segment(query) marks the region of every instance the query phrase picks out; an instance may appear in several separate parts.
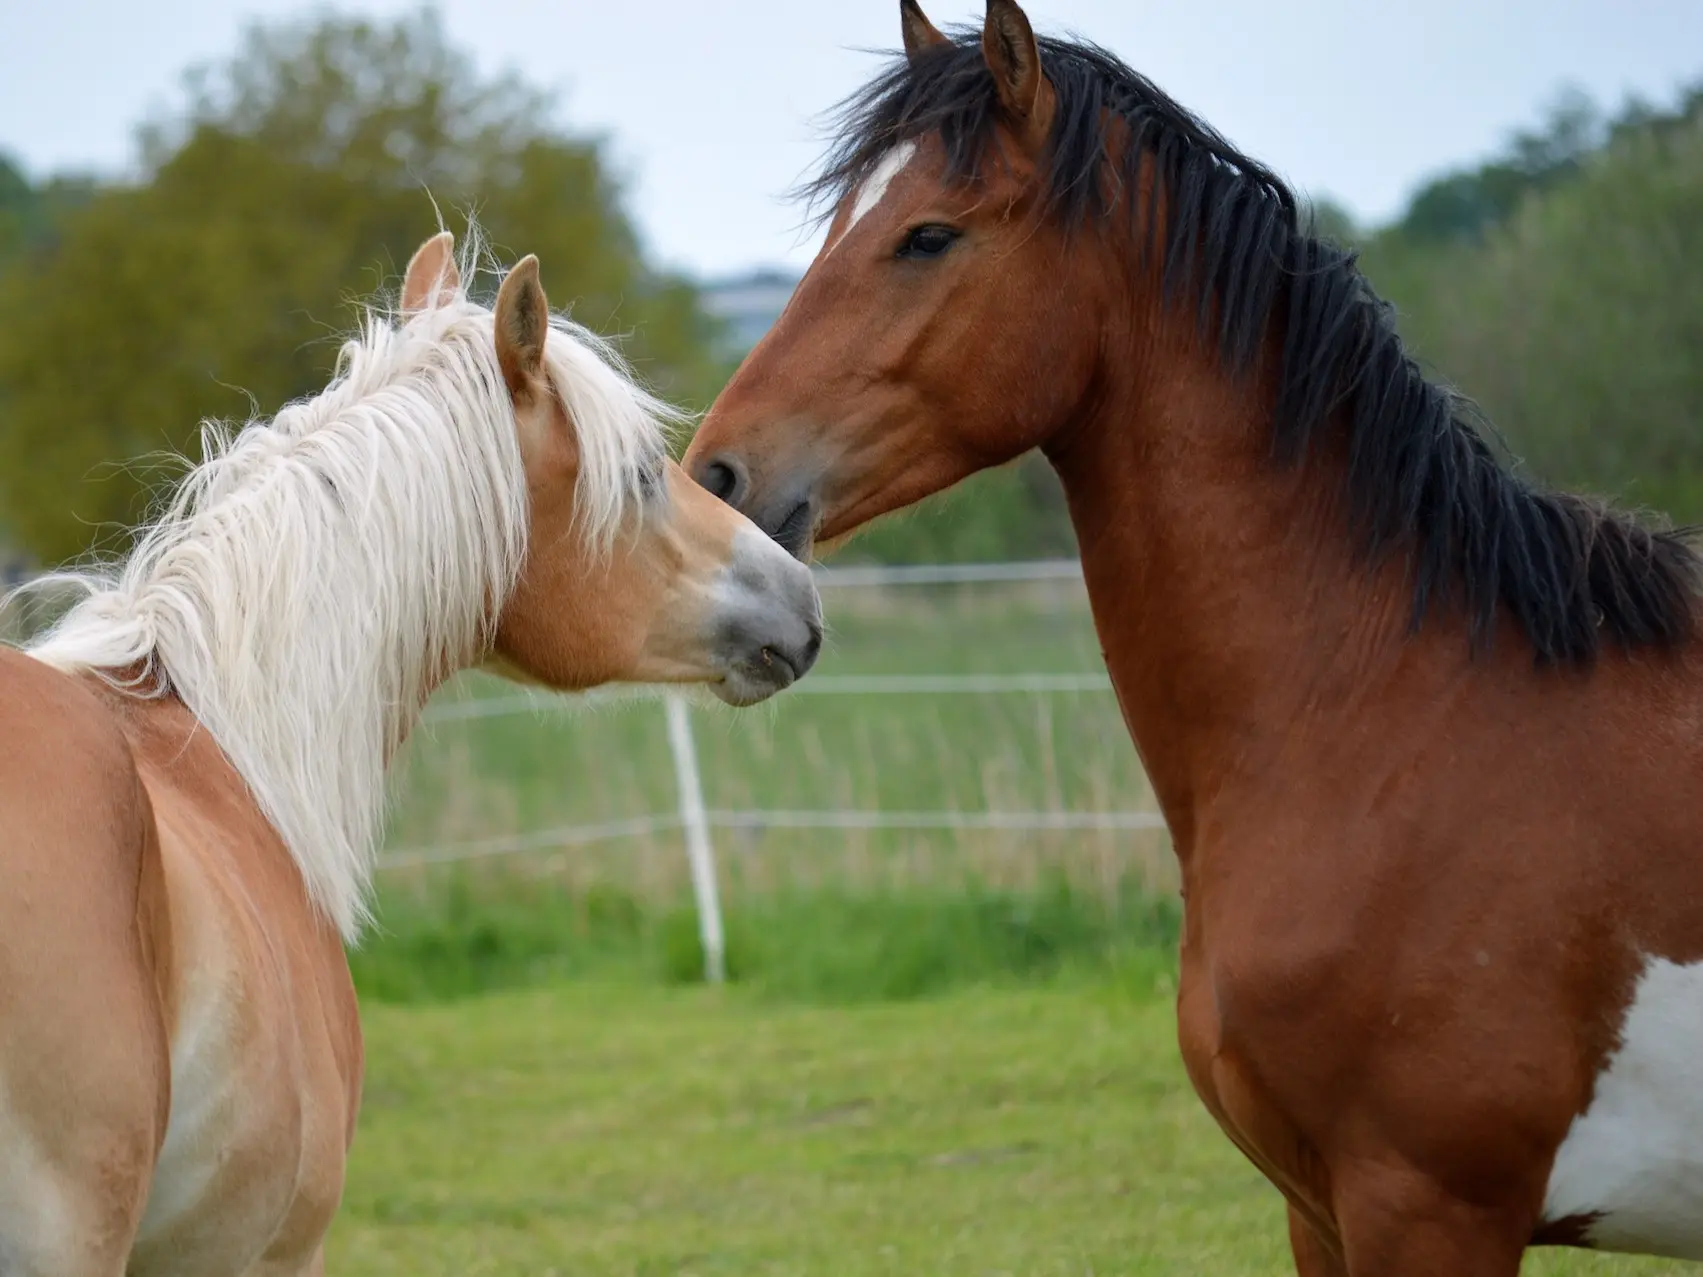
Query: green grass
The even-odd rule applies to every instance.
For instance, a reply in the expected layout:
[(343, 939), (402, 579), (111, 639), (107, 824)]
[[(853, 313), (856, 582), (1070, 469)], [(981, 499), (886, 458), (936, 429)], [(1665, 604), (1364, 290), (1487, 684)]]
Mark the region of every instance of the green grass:
[[(727, 975), (732, 982), (771, 998), (832, 1003), (916, 998), (971, 984), (1044, 980), (1065, 973), (1166, 972), (1173, 970), (1179, 911), (1173, 898), (1149, 896), (1130, 880), (1112, 891), (1084, 888), (1057, 874), (1030, 890), (1003, 890), (974, 879), (901, 891), (839, 888), (735, 895), (725, 910)], [(576, 890), (556, 881), (459, 872), (446, 875), (415, 893), (390, 893), (381, 901), (379, 929), (350, 957), (358, 987), (365, 999), (400, 1003), (443, 1000), (557, 979), (600, 975), (675, 985), (699, 982), (705, 970), (696, 913), (686, 902), (651, 902), (603, 884)]]
[[(342, 1214), (332, 1234), (328, 1271), (343, 1275), (609, 1274), (1064, 1275), (1290, 1273), (1278, 1197), (1223, 1139), (1189, 1090), (1175, 1052), (1172, 1010), (1147, 981), (1064, 980), (1046, 986), (971, 989), (903, 1004), (813, 1007), (752, 995), (612, 980), (581, 981), (426, 1007), (367, 1006), (368, 1090)], [(1525, 1271), (1550, 1277), (1652, 1277), (1689, 1271), (1673, 1264), (1541, 1252)]]

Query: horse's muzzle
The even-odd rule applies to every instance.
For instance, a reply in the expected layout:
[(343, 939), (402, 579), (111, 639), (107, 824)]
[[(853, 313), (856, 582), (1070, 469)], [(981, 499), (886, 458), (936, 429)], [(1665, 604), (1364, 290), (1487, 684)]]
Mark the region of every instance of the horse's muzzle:
[(784, 552), (776, 542), (747, 527), (735, 536), (734, 555), (716, 589), (714, 646), (724, 677), (712, 687), (718, 697), (733, 705), (750, 705), (790, 686), (814, 667), (823, 643), (821, 608), (812, 573), (803, 563)]

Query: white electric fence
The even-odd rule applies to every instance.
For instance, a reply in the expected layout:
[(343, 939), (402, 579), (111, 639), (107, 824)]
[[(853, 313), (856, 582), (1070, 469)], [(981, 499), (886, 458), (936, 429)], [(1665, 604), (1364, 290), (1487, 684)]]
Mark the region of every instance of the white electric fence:
[[(1001, 831), (1152, 830), (1163, 828), (1162, 816), (1153, 811), (919, 810), (722, 810), (705, 806), (687, 699), (671, 694), (663, 697), (677, 792), (677, 810), (458, 843), (392, 851), (381, 857), (381, 868), (417, 867), (560, 849), (679, 830), (683, 834), (695, 897), (707, 980), (717, 984), (725, 978), (725, 944), (711, 831), (780, 829)], [(1038, 695), (1110, 692), (1106, 674), (1015, 673), (998, 675), (854, 675), (805, 677), (786, 696), (933, 696), (1023, 694)], [(1080, 566), (1074, 559), (1023, 563), (817, 568), (820, 589), (1081, 580)], [(436, 723), (569, 710), (594, 698), (572, 698), (527, 692), (433, 706), (425, 720)]]

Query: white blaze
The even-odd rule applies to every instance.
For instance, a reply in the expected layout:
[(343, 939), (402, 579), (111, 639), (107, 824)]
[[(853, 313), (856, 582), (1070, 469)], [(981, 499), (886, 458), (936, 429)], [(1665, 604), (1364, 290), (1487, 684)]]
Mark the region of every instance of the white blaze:
[(915, 154), (917, 148), (914, 140), (906, 140), (889, 149), (877, 163), (858, 192), (845, 230), (832, 248), (836, 248), (865, 216), (881, 203), (894, 179), (905, 169)]

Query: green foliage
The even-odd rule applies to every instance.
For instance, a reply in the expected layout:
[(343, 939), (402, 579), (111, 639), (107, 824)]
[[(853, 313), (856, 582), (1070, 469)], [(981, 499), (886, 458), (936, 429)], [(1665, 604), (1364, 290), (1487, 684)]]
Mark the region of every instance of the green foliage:
[(97, 190), (91, 179), (73, 177), (56, 177), (36, 187), (31, 184), (20, 168), (4, 155), (0, 155), (0, 274), (30, 252), (43, 250), (52, 244), (57, 223), (66, 213), (87, 203)]
[(837, 562), (947, 562), (1074, 557), (1077, 546), (1061, 486), (1051, 468), (1038, 453), (1032, 453), (1011, 464), (980, 473), (914, 507), (888, 516), (856, 535), (836, 557)]
[[(835, 1003), (911, 999), (973, 984), (1047, 979), (1066, 969), (1108, 970), (1132, 956), (1169, 966), (1178, 938), (1178, 913), (1173, 900), (1144, 897), (1129, 884), (1109, 901), (1058, 876), (1030, 891), (996, 890), (970, 879), (955, 888), (889, 890), (869, 893), (822, 889), (739, 902), (728, 919), (728, 976), (734, 982), (754, 985), (766, 994), (792, 1000)], [(702, 979), (703, 962), (695, 914), (682, 910), (673, 915), (665, 932), (665, 973), (676, 982), (695, 983)]]
[(1400, 308), (1405, 334), (1439, 372), (1478, 400), (1509, 444), (1545, 479), (1658, 506), (1690, 520), (1703, 514), (1703, 95), (1694, 93), (1674, 114), (1618, 125), (1605, 148), (1574, 160), (1576, 173), (1516, 206), (1478, 239), (1430, 245), (1416, 242), (1405, 223), (1367, 245), (1364, 261), (1374, 281)]
[(4, 156), (0, 154), (0, 266), (19, 252), (26, 238), (34, 228), (40, 214), (38, 194), (18, 167)]
[[(1173, 963), (1180, 915), (1173, 899), (1147, 896), (1128, 881), (1109, 898), (1058, 877), (1029, 890), (995, 889), (970, 878), (960, 885), (871, 891), (839, 886), (739, 896), (725, 905), (729, 981), (784, 1000), (831, 1003), (910, 999), (978, 983), (1044, 980), (1067, 970), (1159, 972)], [(379, 931), (350, 956), (358, 987), (367, 999), (390, 1002), (439, 1001), (555, 979), (619, 975), (672, 985), (701, 982), (703, 958), (695, 911), (687, 904), (657, 905), (604, 885), (576, 893), (559, 884), (454, 874), (427, 893), (392, 892), (381, 904)]]
[(309, 25), (254, 29), (233, 61), (192, 75), (182, 110), (143, 132), (144, 179), (106, 188), (53, 216), (53, 235), (40, 233), (41, 201), (24, 198), (11, 170), (0, 171), (0, 222), (36, 229), (9, 233), (43, 246), (0, 277), (0, 497), (21, 537), (46, 560), (66, 559), (142, 516), (149, 485), (135, 462), (161, 452), (195, 455), (199, 419), (268, 412), (323, 385), (358, 301), (381, 293), (437, 221), (434, 200), (453, 230), (457, 212), (475, 209), (500, 260), (537, 252), (548, 292), (593, 328), (630, 337), (625, 350), (662, 393), (702, 404), (724, 375), (709, 352), (713, 333), (687, 283), (647, 269), (599, 142), (557, 131), (547, 99), (512, 78), (482, 79), (428, 12), (390, 24), (331, 18)]
[(1303, 214), (1303, 224), (1308, 225), (1313, 234), (1347, 245), (1357, 242), (1361, 236), (1351, 214), (1342, 206), (1327, 198), (1314, 197), (1306, 199)]
[(1508, 219), (1527, 196), (1546, 190), (1574, 175), (1589, 154), (1599, 146), (1606, 127), (1594, 103), (1578, 89), (1569, 89), (1557, 97), (1541, 130), (1516, 132), (1503, 154), (1478, 167), (1446, 174), (1426, 184), (1415, 194), (1403, 218), (1387, 232), (1421, 245), (1479, 240), (1487, 231)]

